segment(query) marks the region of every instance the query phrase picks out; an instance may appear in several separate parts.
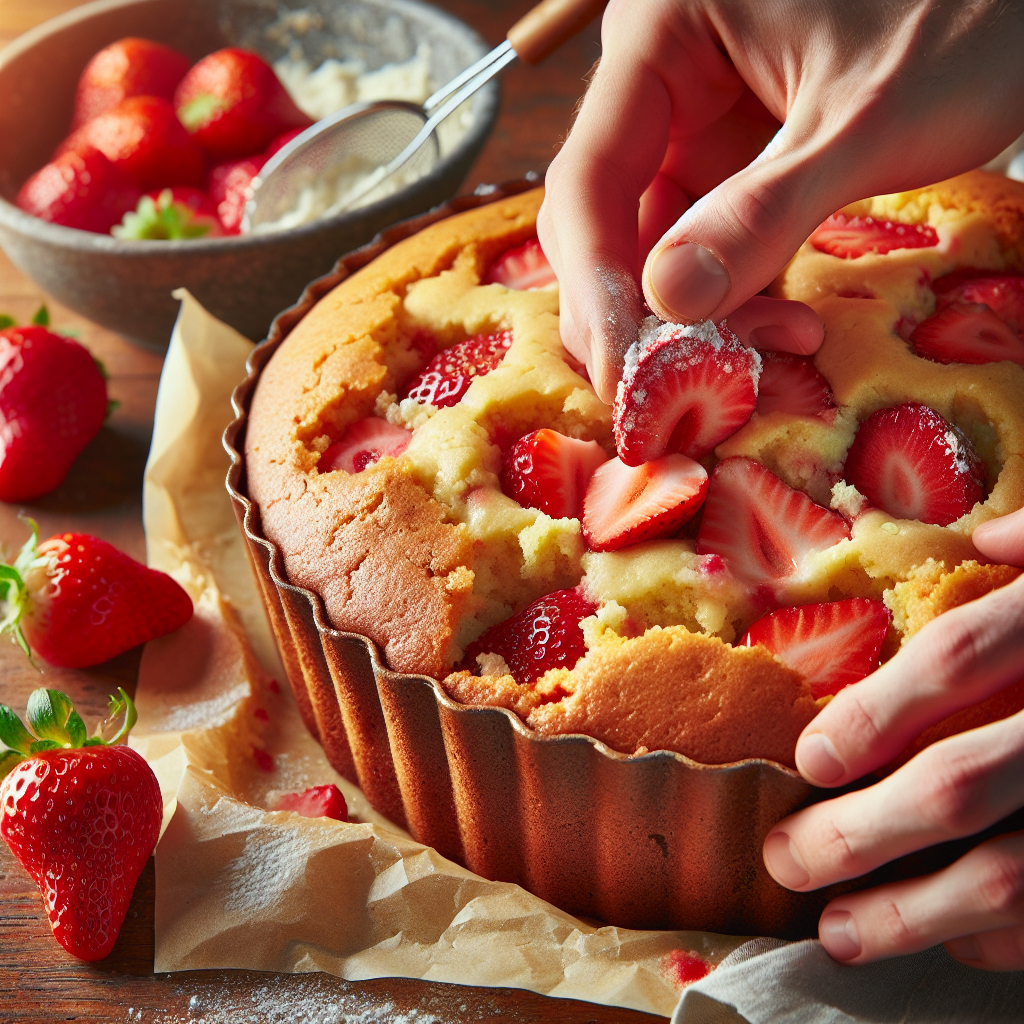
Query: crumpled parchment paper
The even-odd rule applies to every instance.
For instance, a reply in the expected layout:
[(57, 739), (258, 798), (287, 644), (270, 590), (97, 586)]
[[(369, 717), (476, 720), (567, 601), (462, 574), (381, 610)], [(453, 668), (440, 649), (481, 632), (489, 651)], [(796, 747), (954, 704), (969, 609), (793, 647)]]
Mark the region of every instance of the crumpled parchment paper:
[[(325, 971), (349, 980), (399, 976), (480, 986), (512, 987), (670, 1016), (680, 993), (660, 968), (671, 949), (694, 950), (714, 965), (745, 940), (699, 932), (645, 932), (590, 924), (566, 914), (515, 885), (485, 880), (423, 846), (372, 810), (360, 792), (335, 772), (303, 726), (283, 674), (224, 484), (228, 461), (220, 436), (233, 415), (229, 400), (253, 345), (180, 291), (182, 305), (160, 381), (152, 448), (145, 475), (144, 512), (149, 564), (173, 575), (193, 597), (196, 615), (182, 630), (146, 645), (135, 698), (140, 716), (131, 742), (153, 765), (165, 799), (164, 829), (156, 853), (155, 972), (236, 967), (281, 972)], [(344, 792), (353, 822), (313, 819), (273, 809), (280, 795), (333, 781)]]

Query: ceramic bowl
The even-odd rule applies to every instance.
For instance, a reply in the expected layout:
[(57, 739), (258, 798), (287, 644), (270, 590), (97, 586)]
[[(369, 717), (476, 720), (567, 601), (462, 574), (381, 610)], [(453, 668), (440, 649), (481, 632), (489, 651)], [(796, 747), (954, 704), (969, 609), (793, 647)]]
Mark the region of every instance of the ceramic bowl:
[(139, 344), (163, 349), (168, 342), (178, 306), (171, 292), (186, 287), (209, 311), (255, 341), (264, 337), (274, 316), (295, 301), (309, 281), (329, 271), (339, 256), (366, 242), (387, 225), (429, 209), (456, 193), (496, 120), (500, 98), (497, 82), (490, 83), (474, 97), (472, 125), (460, 143), (425, 177), (373, 205), (272, 234), (178, 241), (129, 241), (50, 224), (25, 214), (13, 204), (20, 185), (47, 160), (68, 129), (77, 79), (93, 53), (124, 36), (142, 36), (173, 46), (194, 60), (224, 46), (243, 46), (273, 61), (299, 47), (314, 68), (323, 58), (360, 59), (371, 69), (411, 58), (423, 41), (430, 46), (432, 80), (442, 84), (489, 49), (477, 33), (451, 15), (416, 0), (98, 0), (49, 21), (16, 40), (0, 54), (0, 220), (0, 245), (20, 269), (67, 307)]

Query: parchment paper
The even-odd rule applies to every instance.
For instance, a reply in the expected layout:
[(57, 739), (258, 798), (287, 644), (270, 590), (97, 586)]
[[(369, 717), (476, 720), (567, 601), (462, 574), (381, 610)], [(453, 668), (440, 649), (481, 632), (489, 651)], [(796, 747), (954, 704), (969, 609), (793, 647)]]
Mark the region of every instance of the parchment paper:
[[(196, 615), (181, 631), (146, 645), (136, 696), (139, 718), (132, 741), (155, 768), (165, 800), (164, 830), (156, 850), (155, 972), (234, 967), (281, 972), (325, 971), (350, 980), (400, 976), (472, 985), (508, 987), (671, 1015), (680, 992), (662, 972), (661, 961), (672, 949), (693, 950), (715, 965), (745, 940), (698, 932), (646, 932), (592, 925), (560, 911), (515, 885), (484, 880), (423, 846), (373, 811), (358, 790), (335, 773), (301, 723), (273, 643), (224, 485), (228, 462), (220, 436), (232, 416), (230, 397), (253, 345), (181, 292), (182, 305), (161, 378), (152, 448), (145, 478), (144, 509), (149, 564), (173, 575), (193, 596)], [(272, 810), (279, 795), (332, 781), (344, 791), (354, 824)]]

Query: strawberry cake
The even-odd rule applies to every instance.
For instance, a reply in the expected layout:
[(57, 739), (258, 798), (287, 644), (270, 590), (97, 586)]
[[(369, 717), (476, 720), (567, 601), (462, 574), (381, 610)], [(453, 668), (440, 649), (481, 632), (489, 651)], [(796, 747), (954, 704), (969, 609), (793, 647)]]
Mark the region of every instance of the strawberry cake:
[[(537, 735), (584, 734), (625, 755), (666, 749), (708, 766), (761, 757), (791, 767), (796, 737), (834, 692), (869, 673), (937, 613), (1010, 581), (1018, 570), (979, 564), (970, 533), (979, 523), (1024, 505), (1024, 185), (978, 171), (932, 187), (854, 204), (822, 224), (772, 286), (773, 296), (807, 302), (824, 321), (825, 341), (813, 359), (746, 348), (725, 324), (672, 325), (649, 318), (629, 352), (614, 408), (599, 401), (583, 369), (559, 343), (558, 287), (534, 236), (540, 189), (448, 218), (397, 244), (327, 294), (294, 328), (264, 368), (253, 396), (245, 441), (246, 481), (265, 538), (277, 547), (287, 581), (317, 594), (330, 627), (372, 639), (392, 672), (432, 677), (457, 704), (508, 708)], [(932, 738), (1021, 707), (1020, 686), (932, 732)]]

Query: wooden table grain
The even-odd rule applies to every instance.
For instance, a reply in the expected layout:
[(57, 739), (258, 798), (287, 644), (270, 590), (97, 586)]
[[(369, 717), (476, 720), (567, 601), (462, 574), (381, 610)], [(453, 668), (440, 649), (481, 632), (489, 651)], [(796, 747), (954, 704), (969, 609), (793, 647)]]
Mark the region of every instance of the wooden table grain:
[[(237, 971), (153, 974), (154, 862), (143, 873), (115, 950), (106, 960), (92, 965), (75, 960), (53, 941), (35, 884), (0, 843), (0, 1021), (24, 1024), (70, 1020), (208, 1024), (262, 1022), (361, 1022), (420, 1021), (435, 1024), (482, 1021), (638, 1024), (659, 1019), (646, 1014), (504, 989), (484, 989), (398, 979), (348, 983), (327, 975), (282, 975)], [(23, 511), (39, 521), (44, 537), (64, 529), (98, 534), (138, 558), (145, 557), (141, 515), (141, 486), (162, 359), (81, 318), (47, 296), (0, 255), (0, 310), (25, 323), (44, 301), (56, 326), (76, 331), (80, 339), (105, 365), (110, 375), (110, 395), (121, 404), (57, 491), (26, 508), (0, 504), (0, 542), (12, 553), (27, 535), (19, 516)], [(513, 66), (504, 75), (504, 108), (493, 135), (464, 186), (467, 191), (484, 182), (497, 182), (544, 170), (569, 127), (573, 108), (585, 87), (585, 76), (599, 54), (599, 32), (596, 23), (537, 68)], [(0, 642), (0, 700), (22, 711), (29, 692), (41, 684), (69, 691), (89, 721), (101, 717), (108, 694), (121, 685), (133, 692), (141, 651), (131, 651), (98, 668), (82, 671), (46, 668), (44, 677), (32, 669), (13, 645)], [(500, 41), (509, 25), (532, 5), (530, 0), (441, 0), (441, 5), (473, 25), (493, 44)], [(50, 16), (77, 5), (75, 0), (0, 0), (0, 46)]]

